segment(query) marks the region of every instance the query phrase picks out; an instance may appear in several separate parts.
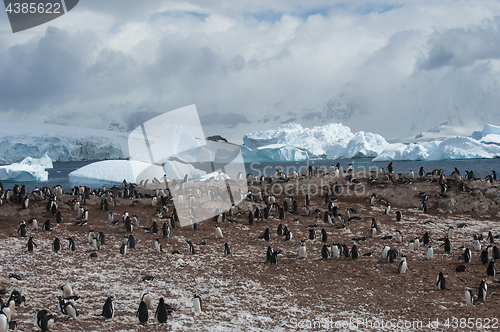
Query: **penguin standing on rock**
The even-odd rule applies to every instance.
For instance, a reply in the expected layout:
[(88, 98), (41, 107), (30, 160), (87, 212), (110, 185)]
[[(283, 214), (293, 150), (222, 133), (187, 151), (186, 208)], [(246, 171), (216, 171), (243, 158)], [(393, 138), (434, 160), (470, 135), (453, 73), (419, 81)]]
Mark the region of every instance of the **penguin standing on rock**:
[(166, 305), (163, 298), (160, 298), (159, 301), (156, 311), (155, 316), (159, 323), (166, 323), (168, 318), (168, 314)]
[(38, 328), (43, 331), (49, 331), (49, 327), (48, 326), (49, 322), (53, 322), (54, 320), (55, 315), (51, 314), (48, 314), (48, 310), (43, 309), (43, 310), (38, 311), (36, 315), (36, 323)]
[(55, 253), (57, 253), (61, 248), (61, 246), (59, 238), (56, 237), (52, 245), (52, 248)]
[(22, 220), (19, 226), (18, 231), (19, 236), (24, 237), (26, 237), (26, 224), (24, 220)]
[(307, 256), (306, 245), (304, 240), (302, 240), (299, 248), (298, 253), (299, 258), (306, 258)]
[(492, 259), (488, 265), (487, 270), (487, 276), (490, 277), (494, 277), (496, 276), (496, 272), (495, 261)]
[(465, 297), (467, 305), (474, 305), (474, 299), (473, 292), (470, 290), (466, 290), (465, 293)]
[(215, 237), (216, 239), (223, 238), (223, 236), (222, 231), (218, 225), (216, 225), (215, 228)]
[(31, 235), (30, 237), (27, 244), (27, 248), (28, 252), (33, 252), (34, 246), (37, 246), (35, 242), (34, 243), (33, 238)]
[(111, 294), (107, 299), (103, 307), (103, 310), (101, 314), (97, 315), (98, 316), (102, 316), (107, 319), (110, 319), (114, 317), (114, 312), (113, 297)]
[(478, 300), (484, 300), (486, 296), (487, 290), (487, 288), (486, 281), (483, 279), (480, 284), (478, 291)]
[(322, 253), (322, 259), (324, 260), (328, 259), (328, 258), (330, 255), (330, 249), (328, 244), (324, 244), (322, 248), (321, 255)]

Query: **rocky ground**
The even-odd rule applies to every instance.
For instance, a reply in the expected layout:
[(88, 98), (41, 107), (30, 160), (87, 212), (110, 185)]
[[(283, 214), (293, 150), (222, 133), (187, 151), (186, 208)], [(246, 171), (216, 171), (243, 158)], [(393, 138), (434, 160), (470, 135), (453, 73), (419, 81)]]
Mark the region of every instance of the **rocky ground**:
[[(139, 226), (133, 230), (137, 245), (124, 256), (118, 252), (126, 234), (123, 224), (114, 227), (107, 219), (107, 212), (99, 210), (100, 198), (93, 195), (86, 203), (90, 216), (87, 226), (73, 226), (79, 218), (68, 202), (76, 197), (68, 194), (58, 195), (59, 207), (65, 219), (58, 225), (45, 208), (47, 201), (32, 201), (26, 210), (16, 203), (4, 201), (0, 208), (0, 289), (19, 290), (26, 298), (26, 302), (17, 307), (14, 317), (20, 331), (35, 331), (34, 314), (42, 308), (56, 313), (61, 284), (70, 284), (80, 299), (75, 302), (80, 314), (76, 321), (58, 313), (51, 331), (131, 331), (196, 330), (223, 331), (360, 330), (499, 330), (500, 283), (498, 277), (487, 277), (486, 266), (481, 263), (478, 251), (472, 251), (472, 260), (461, 274), (455, 271), (464, 247), (472, 248), (473, 234), (484, 234), (483, 249), (488, 231), (500, 236), (499, 210), (500, 192), (495, 183), (479, 180), (446, 179), (450, 189), (442, 194), (435, 175), (412, 179), (411, 183), (403, 184), (403, 176), (393, 175), (394, 184), (385, 175), (376, 175), (373, 182), (366, 181), (371, 174), (353, 174), (354, 181), (323, 174), (310, 178), (293, 179), (288, 182), (276, 181), (263, 186), (253, 180), (248, 187), (256, 195), (261, 189), (275, 193), (280, 206), (289, 195), (297, 199), (299, 215), (286, 214), (283, 220), (278, 219), (275, 211), (268, 219), (248, 225), (248, 210), (255, 206), (264, 207), (264, 203), (245, 200), (235, 210), (243, 212), (233, 218), (239, 223), (220, 222), (224, 239), (215, 239), (213, 220), (201, 222), (197, 230), (187, 227), (172, 229), (168, 238), (145, 231)], [(120, 221), (125, 210), (138, 216), (143, 226), (150, 226), (154, 220), (161, 226), (163, 222), (149, 198), (137, 199), (117, 198), (117, 205), (109, 208)], [(346, 222), (345, 228), (325, 223), (316, 217), (316, 208), (323, 215), (328, 208), (323, 199), (327, 187), (333, 188), (338, 183), (337, 204), (340, 214), (346, 216), (346, 208), (354, 208), (361, 220)], [(322, 228), (326, 230), (329, 244), (344, 243), (350, 248), (356, 243), (362, 256), (357, 260), (331, 257), (322, 261), (320, 233)], [(28, 224), (27, 236), (33, 236), (37, 246), (32, 254), (26, 251), (27, 237), (20, 237), (16, 232), (21, 219), (28, 220), (35, 216), (40, 222), (50, 219), (53, 225), (52, 231), (34, 230)], [(387, 245), (409, 258), (410, 270), (398, 275), (399, 260), (389, 263), (381, 259), (382, 248)], [(148, 292), (153, 296), (153, 307), (146, 327), (139, 324), (136, 313), (142, 294)], [(431, 260), (425, 260), (426, 245), (417, 250), (408, 250), (408, 242), (416, 237), (421, 238), (427, 230), (436, 256)], [(157, 324), (153, 312), (160, 296), (175, 309), (166, 325)], [(482, 279), (486, 280), (488, 287), (487, 299), (470, 306), (465, 303), (464, 291), (471, 288), (475, 295)], [(87, 232), (91, 229), (105, 233), (106, 243), (93, 259), (89, 257), (94, 251), (87, 241)], [(112, 294), (115, 298), (115, 317), (111, 319), (97, 318), (107, 297)], [(307, 258), (299, 259), (297, 252), (302, 239), (308, 239), (310, 228), (317, 231), (318, 239), (306, 242)], [(450, 226), (455, 226), (451, 253), (445, 253), (441, 240)], [(265, 262), (267, 246), (282, 250), (277, 266)], [(276, 234), (279, 223), (286, 224), (293, 234), (291, 242)], [(204, 312), (196, 315), (193, 310), (192, 297), (196, 293), (202, 297)], [(442, 271), (446, 278), (447, 290), (437, 290), (436, 277)], [(370, 239), (370, 226), (374, 216), (382, 233)], [(50, 247), (56, 237), (62, 240), (63, 249), (55, 254)], [(304, 212), (304, 195), (310, 192), (310, 216)], [(64, 240), (68, 237), (75, 239), (76, 251), (69, 251)], [(269, 243), (258, 238), (267, 227), (272, 231)], [(196, 255), (188, 254), (186, 239), (195, 243)], [(155, 252), (154, 241), (159, 237), (165, 253)], [(384, 215), (386, 205), (379, 201), (383, 197), (391, 203), (391, 213)], [(420, 210), (423, 194), (427, 196), (427, 214)], [(402, 231), (404, 243), (396, 243), (395, 230)], [(370, 206), (367, 201), (373, 192), (379, 197)], [(224, 255), (224, 242), (229, 244), (231, 255)], [(154, 190), (139, 188), (139, 192), (153, 194)], [(402, 221), (396, 221), (397, 210), (402, 212)], [(11, 273), (19, 275), (22, 280), (8, 278)], [(141, 281), (147, 274), (155, 278), (151, 281)], [(461, 182), (466, 183), (465, 191), (458, 190)], [(382, 240), (389, 234), (393, 239)]]

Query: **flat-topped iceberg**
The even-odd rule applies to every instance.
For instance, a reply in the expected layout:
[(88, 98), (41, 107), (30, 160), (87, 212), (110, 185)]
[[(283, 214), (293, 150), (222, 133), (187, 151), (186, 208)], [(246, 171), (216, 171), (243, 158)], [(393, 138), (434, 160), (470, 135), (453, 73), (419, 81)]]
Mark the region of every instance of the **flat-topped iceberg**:
[(27, 157), (23, 159), (20, 163), (15, 163), (8, 165), (0, 166), (0, 180), (3, 181), (30, 182), (39, 181), (48, 181), (48, 172), (46, 169), (54, 168), (53, 167), (52, 161), (46, 151), (41, 158), (37, 158)]

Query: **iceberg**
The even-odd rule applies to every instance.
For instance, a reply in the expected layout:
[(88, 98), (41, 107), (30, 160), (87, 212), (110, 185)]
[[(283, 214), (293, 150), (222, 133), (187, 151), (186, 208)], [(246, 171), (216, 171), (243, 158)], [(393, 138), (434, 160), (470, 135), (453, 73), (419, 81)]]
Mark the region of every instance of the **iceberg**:
[(15, 163), (8, 165), (0, 166), (0, 180), (3, 181), (30, 182), (41, 181), (48, 181), (48, 173), (47, 169), (53, 168), (52, 160), (50, 158), (48, 152), (45, 152), (41, 158), (37, 158), (27, 157), (23, 159), (20, 163)]
[(69, 179), (71, 183), (75, 185), (84, 184), (88, 186), (95, 186), (99, 187), (103, 185), (122, 183), (125, 180), (130, 183), (138, 181), (137, 174), (143, 174), (145, 179), (147, 178), (151, 180), (153, 176), (160, 180), (165, 175), (172, 180), (182, 180), (187, 173), (190, 179), (199, 179), (207, 174), (204, 172), (195, 168), (191, 165), (172, 161), (166, 163), (163, 167), (140, 161), (132, 160), (106, 160), (97, 162), (87, 165), (69, 173)]
[(309, 158), (307, 152), (298, 148), (287, 145), (281, 144), (271, 144), (271, 145), (255, 148), (257, 149), (250, 149), (245, 146), (241, 146), (242, 155), (246, 162), (275, 162), (291, 160), (296, 161), (308, 160)]

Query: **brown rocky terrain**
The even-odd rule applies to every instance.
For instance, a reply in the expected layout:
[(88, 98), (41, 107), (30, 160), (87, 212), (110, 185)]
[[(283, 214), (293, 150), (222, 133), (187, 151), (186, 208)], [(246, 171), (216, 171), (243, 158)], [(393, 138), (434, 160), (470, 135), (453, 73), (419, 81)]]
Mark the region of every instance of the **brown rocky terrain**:
[[(286, 214), (282, 221), (274, 210), (268, 219), (249, 225), (247, 211), (253, 206), (264, 207), (264, 203), (245, 200), (235, 208), (243, 213), (232, 217), (239, 223), (220, 222), (224, 239), (215, 239), (213, 220), (198, 223), (198, 229), (175, 227), (168, 238), (161, 237), (162, 220), (148, 198), (134, 199), (117, 198), (117, 206), (109, 207), (120, 221), (125, 210), (138, 216), (143, 226), (150, 226), (155, 220), (160, 227), (160, 234), (154, 234), (137, 227), (133, 231), (137, 246), (124, 256), (118, 252), (126, 233), (123, 224), (114, 227), (107, 219), (107, 212), (99, 210), (100, 198), (92, 195), (86, 202), (90, 217), (87, 226), (74, 226), (78, 215), (67, 202), (76, 197), (68, 194), (58, 195), (59, 207), (65, 218), (59, 225), (45, 208), (47, 201), (31, 201), (29, 209), (22, 209), (21, 204), (5, 201), (0, 207), (0, 289), (18, 289), (27, 301), (17, 308), (14, 317), (21, 331), (37, 331), (34, 322), (35, 313), (42, 308), (56, 313), (61, 284), (70, 284), (80, 299), (75, 302), (80, 314), (76, 321), (58, 313), (51, 331), (124, 331), (205, 330), (214, 331), (367, 330), (499, 330), (500, 285), (498, 277), (486, 277), (486, 267), (479, 259), (480, 252), (472, 250), (472, 261), (466, 264), (466, 272), (455, 272), (464, 247), (472, 248), (473, 234), (484, 234), (483, 249), (487, 246), (486, 234), (500, 235), (499, 211), (500, 193), (496, 181), (448, 179), (449, 191), (441, 193), (437, 175), (414, 179), (408, 184), (402, 184), (402, 176), (393, 175), (394, 184), (383, 175), (375, 175), (375, 182), (367, 183), (368, 174), (354, 174), (357, 183), (319, 173), (316, 177), (281, 182), (276, 180), (264, 186), (253, 180), (248, 187), (256, 197), (261, 188), (274, 193), (280, 206), (291, 194), (298, 203), (299, 215)], [(343, 229), (338, 219), (333, 226), (316, 217), (316, 208), (323, 215), (328, 208), (323, 199), (327, 187), (333, 188), (338, 183), (337, 204), (340, 214), (346, 217), (346, 208), (354, 208), (361, 221), (347, 221)], [(361, 254), (360, 259), (336, 258), (321, 259), (322, 244), (320, 237), (322, 227), (327, 231), (329, 243), (345, 243), (350, 249), (356, 242)], [(28, 225), (28, 236), (32, 236), (37, 245), (33, 253), (26, 252), (27, 237), (20, 237), (16, 232), (21, 219), (28, 220), (35, 216), (41, 224), (49, 218), (53, 225), (52, 231), (34, 230)], [(399, 257), (393, 264), (380, 259), (385, 244), (408, 256), (410, 271), (398, 275)], [(145, 292), (152, 294), (154, 307), (150, 312), (147, 326), (140, 325), (136, 315), (141, 296)], [(157, 324), (153, 312), (160, 296), (175, 309), (166, 325)], [(475, 295), (482, 279), (486, 280), (488, 288), (487, 298), (471, 307), (465, 303), (464, 291), (471, 288)], [(87, 241), (87, 232), (91, 229), (105, 233), (106, 243), (93, 259), (88, 256), (94, 251)], [(429, 231), (435, 258), (426, 261), (426, 245), (410, 251), (408, 241), (421, 237)], [(98, 317), (106, 298), (115, 295), (115, 317), (108, 320)], [(317, 239), (306, 242), (307, 257), (299, 260), (297, 252), (302, 239), (308, 239), (310, 229), (316, 229)], [(455, 227), (451, 253), (445, 253), (441, 240), (451, 225)], [(277, 266), (266, 262), (266, 248), (281, 249)], [(287, 225), (294, 236), (289, 242), (275, 232), (280, 223)], [(192, 297), (196, 293), (202, 297), (204, 313), (193, 313)], [(436, 277), (442, 271), (446, 278), (447, 290), (437, 290)], [(370, 226), (374, 216), (382, 233), (370, 239)], [(62, 241), (63, 249), (58, 253), (52, 252), (51, 245), (56, 236)], [(310, 192), (310, 216), (304, 213), (304, 195)], [(272, 232), (269, 243), (257, 238), (267, 227)], [(68, 251), (66, 237), (72, 237), (77, 245), (74, 252)], [(188, 255), (186, 239), (195, 243), (196, 254)], [(165, 253), (155, 252), (154, 240), (159, 237)], [(379, 200), (383, 197), (391, 203), (391, 213), (384, 215), (386, 205)], [(423, 194), (427, 196), (427, 214), (420, 210)], [(394, 236), (397, 229), (403, 234), (404, 243), (397, 243)], [(229, 244), (231, 255), (224, 255), (224, 242)], [(378, 196), (370, 206), (367, 199), (375, 192)], [(139, 188), (140, 193), (155, 194), (152, 189)], [(396, 221), (397, 210), (402, 211), (402, 221)], [(18, 274), (22, 280), (8, 278), (11, 273)], [(141, 281), (147, 274), (155, 278), (151, 281)], [(461, 182), (466, 183), (465, 191), (458, 190)], [(382, 240), (389, 234), (393, 239)]]

